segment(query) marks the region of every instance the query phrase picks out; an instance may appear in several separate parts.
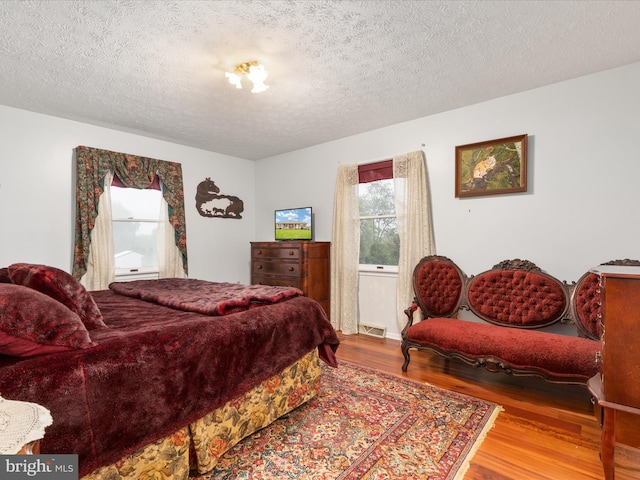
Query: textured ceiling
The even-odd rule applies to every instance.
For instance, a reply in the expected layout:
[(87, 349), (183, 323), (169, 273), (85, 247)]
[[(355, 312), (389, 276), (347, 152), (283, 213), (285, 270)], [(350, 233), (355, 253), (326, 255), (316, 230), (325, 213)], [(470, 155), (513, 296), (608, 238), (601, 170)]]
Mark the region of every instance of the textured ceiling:
[[(599, 71), (640, 61), (640, 2), (628, 1), (139, 1), (0, 1), (0, 104), (140, 134), (247, 159), (254, 160)], [(261, 61), (269, 72), (268, 92), (256, 94), (232, 88), (223, 73), (250, 59)]]

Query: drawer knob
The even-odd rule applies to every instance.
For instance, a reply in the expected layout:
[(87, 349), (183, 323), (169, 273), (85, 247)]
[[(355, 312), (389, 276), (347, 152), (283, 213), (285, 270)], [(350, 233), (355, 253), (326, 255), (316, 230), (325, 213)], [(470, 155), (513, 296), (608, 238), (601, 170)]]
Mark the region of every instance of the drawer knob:
[(289, 254), (291, 256), (295, 255), (295, 251), (290, 251)]
[(294, 271), (294, 267), (289, 267), (289, 271)]
[(264, 267), (261, 265), (257, 265), (257, 269), (261, 269)]
[(263, 254), (262, 250), (257, 250), (256, 253), (256, 255), (261, 255)]

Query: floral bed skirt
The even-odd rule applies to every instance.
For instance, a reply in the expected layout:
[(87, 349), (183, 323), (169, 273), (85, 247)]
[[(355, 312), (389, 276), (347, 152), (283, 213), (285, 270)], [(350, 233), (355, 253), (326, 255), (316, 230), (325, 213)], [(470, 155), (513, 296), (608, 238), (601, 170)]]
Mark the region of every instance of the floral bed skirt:
[(251, 390), (200, 419), (186, 426), (169, 436), (152, 443), (125, 457), (114, 464), (99, 468), (91, 474), (84, 476), (81, 480), (118, 480), (148, 478), (179, 480), (195, 479), (213, 469), (222, 455), (244, 438), (265, 427), (278, 418), (313, 398), (319, 392), (321, 371), (317, 348), (279, 373), (259, 384)]

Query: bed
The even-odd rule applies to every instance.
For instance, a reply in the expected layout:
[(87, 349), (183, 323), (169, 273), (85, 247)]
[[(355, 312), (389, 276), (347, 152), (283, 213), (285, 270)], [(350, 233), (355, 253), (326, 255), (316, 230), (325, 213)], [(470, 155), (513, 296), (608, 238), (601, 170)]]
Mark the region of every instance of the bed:
[(340, 341), (320, 305), (293, 288), (207, 282), (193, 279), (161, 279), (112, 284), (109, 290), (88, 292), (66, 272), (42, 265), (16, 264), (0, 270), (0, 394), (7, 399), (35, 402), (49, 409), (54, 420), (41, 443), (41, 454), (78, 453), (80, 476), (88, 479), (158, 477), (176, 479), (209, 472), (219, 457), (235, 443), (314, 397), (319, 390), (320, 360), (337, 367), (334, 353)]

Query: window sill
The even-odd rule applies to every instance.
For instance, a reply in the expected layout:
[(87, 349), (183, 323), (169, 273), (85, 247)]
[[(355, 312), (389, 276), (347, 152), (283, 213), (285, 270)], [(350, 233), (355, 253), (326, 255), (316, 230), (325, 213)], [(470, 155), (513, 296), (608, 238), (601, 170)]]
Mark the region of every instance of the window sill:
[(157, 270), (147, 269), (139, 268), (141, 269), (134, 269), (134, 271), (127, 269), (117, 269), (115, 273), (115, 280), (118, 281), (147, 280), (158, 279), (159, 277), (159, 273)]
[(387, 266), (365, 265), (360, 265), (358, 271), (360, 275), (371, 276), (385, 276), (387, 277), (392, 276), (397, 277), (398, 273), (398, 266)]

